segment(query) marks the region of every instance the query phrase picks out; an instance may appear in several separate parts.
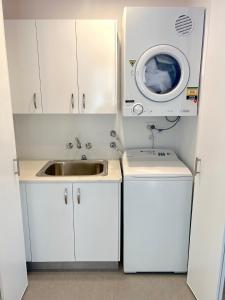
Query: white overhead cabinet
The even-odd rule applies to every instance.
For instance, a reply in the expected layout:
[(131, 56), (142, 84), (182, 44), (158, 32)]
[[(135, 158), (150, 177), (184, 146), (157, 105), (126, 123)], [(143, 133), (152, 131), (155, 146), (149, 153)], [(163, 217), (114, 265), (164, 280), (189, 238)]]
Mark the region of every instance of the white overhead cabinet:
[(111, 20), (76, 20), (77, 44), (78, 74), (79, 96), (79, 107), (81, 113), (100, 113), (105, 114), (116, 113), (117, 105), (117, 92), (116, 94), (117, 86), (117, 31), (116, 22)]
[(78, 113), (78, 97), (77, 74), (76, 43), (75, 20), (36, 20), (37, 30), (37, 35), (39, 56), (41, 87), (43, 107), (43, 113)]
[(22, 114), (31, 113), (42, 113), (42, 106), (39, 74), (37, 41), (35, 20), (7, 20), (5, 23), (5, 30), (7, 49), (8, 62), (12, 103), (14, 113)]
[(11, 86), (13, 102), (13, 113), (64, 113), (112, 114), (117, 112), (117, 30), (116, 21), (109, 20), (29, 20), (8, 20), (6, 23), (6, 34)]

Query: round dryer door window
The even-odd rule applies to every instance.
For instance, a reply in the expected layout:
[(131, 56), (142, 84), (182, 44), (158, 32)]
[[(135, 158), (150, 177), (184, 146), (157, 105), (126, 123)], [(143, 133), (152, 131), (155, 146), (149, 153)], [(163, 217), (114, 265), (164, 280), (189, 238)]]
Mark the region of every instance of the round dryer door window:
[(149, 49), (142, 55), (137, 64), (136, 69), (136, 82), (139, 89), (144, 96), (149, 99), (153, 101), (160, 102), (166, 102), (172, 100), (178, 96), (184, 90), (187, 85), (189, 79), (190, 73), (189, 65), (187, 60), (184, 54), (176, 48), (168, 45), (160, 45)]

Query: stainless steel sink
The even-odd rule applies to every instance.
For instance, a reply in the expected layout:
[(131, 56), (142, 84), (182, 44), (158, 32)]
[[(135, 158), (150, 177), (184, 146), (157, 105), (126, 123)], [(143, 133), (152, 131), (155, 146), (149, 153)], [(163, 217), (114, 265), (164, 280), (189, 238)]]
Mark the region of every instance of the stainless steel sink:
[(80, 160), (66, 160), (64, 161), (50, 161), (46, 164), (44, 166), (36, 175), (37, 176), (43, 177), (48, 176), (90, 176), (97, 175), (106, 176), (108, 173), (108, 162), (103, 160), (90, 160), (86, 161)]

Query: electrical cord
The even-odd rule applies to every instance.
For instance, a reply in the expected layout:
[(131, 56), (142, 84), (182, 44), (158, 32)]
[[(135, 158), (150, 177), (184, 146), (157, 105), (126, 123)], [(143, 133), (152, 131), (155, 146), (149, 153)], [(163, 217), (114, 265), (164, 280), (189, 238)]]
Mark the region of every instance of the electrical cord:
[(151, 136), (150, 134), (149, 138), (152, 142), (152, 149), (156, 148), (155, 147), (155, 139), (154, 130), (159, 132), (163, 132), (164, 131), (169, 130), (175, 127), (180, 120), (181, 118), (182, 117), (178, 116), (173, 120), (170, 120), (166, 115), (165, 119), (170, 123), (174, 123), (172, 125), (166, 128), (157, 128), (154, 124), (152, 125), (146, 125), (147, 129), (151, 131)]
[(172, 123), (176, 122), (179, 117), (177, 117), (173, 120), (170, 120), (169, 117), (166, 116), (165, 118), (168, 122)]
[(172, 123), (174, 124), (169, 127), (165, 128), (158, 128), (154, 125), (151, 125), (151, 129), (150, 127), (151, 130), (155, 130), (159, 132), (163, 132), (164, 131), (169, 130), (175, 127), (180, 120), (182, 118), (179, 116), (174, 120), (169, 120), (169, 118), (167, 117), (165, 117), (168, 122)]
[(152, 142), (152, 147), (150, 148), (154, 149), (155, 147), (155, 138), (154, 131), (151, 129), (150, 128), (151, 134), (149, 138)]

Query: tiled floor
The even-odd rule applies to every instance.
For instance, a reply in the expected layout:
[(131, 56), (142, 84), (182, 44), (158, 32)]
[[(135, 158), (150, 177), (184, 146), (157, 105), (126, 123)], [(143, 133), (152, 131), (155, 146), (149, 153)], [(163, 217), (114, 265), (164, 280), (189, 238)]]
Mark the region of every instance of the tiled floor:
[(31, 272), (29, 275), (29, 287), (24, 296), (23, 300), (193, 300), (195, 299), (186, 284), (186, 276), (182, 275), (160, 275), (138, 274), (126, 275), (121, 271), (116, 272)]

